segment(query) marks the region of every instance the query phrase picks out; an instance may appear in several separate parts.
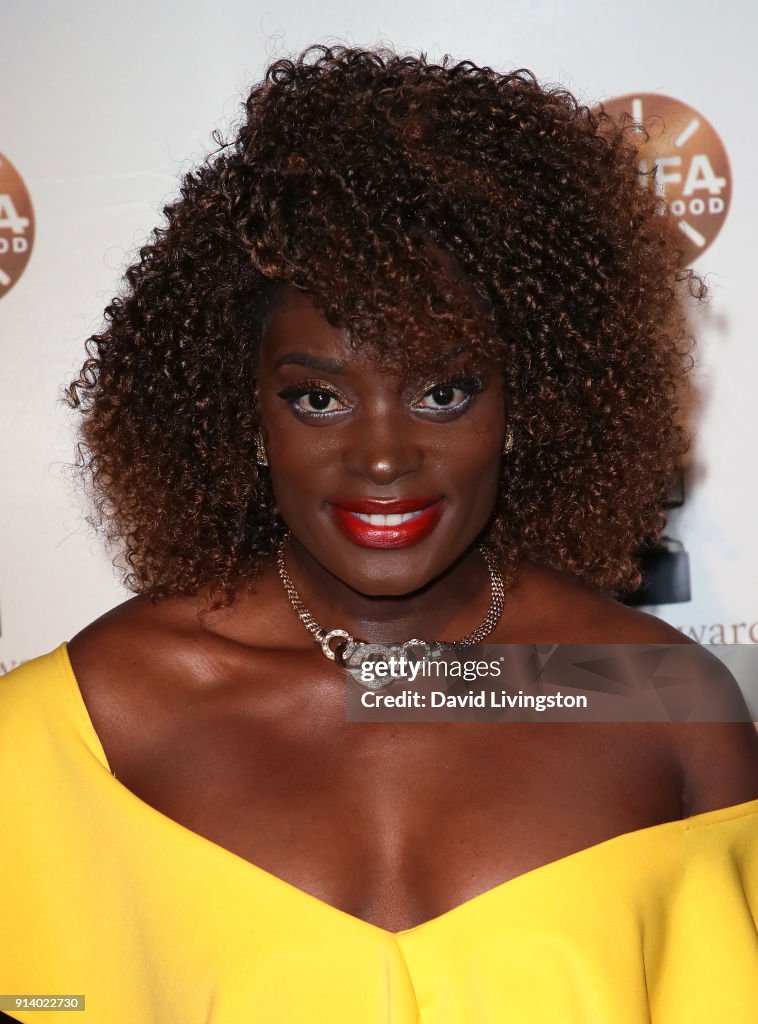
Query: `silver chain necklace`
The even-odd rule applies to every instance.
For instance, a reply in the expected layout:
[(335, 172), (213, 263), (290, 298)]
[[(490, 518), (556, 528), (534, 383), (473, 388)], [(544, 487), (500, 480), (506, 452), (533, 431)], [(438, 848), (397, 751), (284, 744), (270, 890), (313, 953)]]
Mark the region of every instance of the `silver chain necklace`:
[[(327, 658), (343, 666), (358, 647), (368, 647), (370, 642), (356, 639), (344, 629), (334, 629), (328, 632), (317, 622), (303, 603), (286, 569), (285, 560), (285, 548), (290, 535), (288, 532), (279, 543), (277, 557), (278, 572), (293, 608), (300, 619), (312, 635), (315, 643), (319, 645)], [(412, 639), (396, 645), (405, 652), (412, 647), (424, 646), (428, 648), (432, 646), (457, 648), (479, 643), (491, 633), (497, 624), (503, 611), (505, 594), (503, 580), (492, 552), (480, 544), (477, 548), (486, 561), (490, 577), (491, 595), (490, 606), (484, 619), (478, 628), (457, 641), (428, 641)]]

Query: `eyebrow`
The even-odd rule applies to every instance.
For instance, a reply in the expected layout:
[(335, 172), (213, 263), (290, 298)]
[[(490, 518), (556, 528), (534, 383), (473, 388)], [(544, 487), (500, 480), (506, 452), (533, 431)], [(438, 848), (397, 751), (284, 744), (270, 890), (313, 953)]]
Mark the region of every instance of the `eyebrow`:
[(274, 369), (278, 369), (281, 365), (290, 364), (303, 366), (329, 373), (340, 374), (345, 373), (345, 368), (344, 364), (336, 360), (318, 357), (302, 352), (290, 352), (279, 358), (274, 365)]

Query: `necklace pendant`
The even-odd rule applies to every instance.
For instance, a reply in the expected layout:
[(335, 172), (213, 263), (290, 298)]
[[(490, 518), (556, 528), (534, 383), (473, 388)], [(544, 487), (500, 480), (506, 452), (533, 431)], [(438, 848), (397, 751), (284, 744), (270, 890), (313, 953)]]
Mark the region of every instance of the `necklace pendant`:
[[(410, 661), (427, 660), (431, 657), (435, 657), (437, 648), (441, 645), (433, 644), (421, 639), (411, 639), (399, 645), (403, 655)], [(420, 647), (424, 649), (423, 654), (419, 654), (414, 648)]]
[[(335, 629), (326, 634), (321, 641), (321, 647), (324, 654), (331, 660), (336, 661), (339, 665), (344, 665), (348, 655), (347, 650), (351, 644), (352, 638), (347, 631), (340, 629)], [(332, 642), (335, 639), (339, 642), (332, 646)]]

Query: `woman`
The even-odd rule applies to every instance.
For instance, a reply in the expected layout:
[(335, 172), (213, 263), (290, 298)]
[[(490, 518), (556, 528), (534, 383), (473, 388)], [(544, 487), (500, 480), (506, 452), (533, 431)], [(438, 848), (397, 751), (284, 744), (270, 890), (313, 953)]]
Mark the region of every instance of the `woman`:
[[(702, 291), (697, 277), (681, 267), (668, 218), (637, 172), (632, 130), (578, 105), (565, 91), (540, 87), (531, 74), (339, 48), (312, 48), (295, 62), (277, 61), (250, 94), (238, 136), (183, 181), (181, 196), (129, 271), (68, 397), (83, 414), (81, 458), (106, 533), (123, 547), (127, 582), (138, 595), (2, 683), (2, 776), (20, 824), (3, 855), (4, 878), (14, 875), (0, 975), (2, 990), (83, 993), (96, 1022), (382, 1021), (748, 1021), (757, 984), (750, 900), (756, 900), (756, 737), (750, 724), (403, 724), (345, 722), (345, 660), (358, 643), (446, 642), (687, 644), (676, 629), (615, 599), (641, 581), (634, 554), (661, 530), (663, 489), (687, 442), (678, 418), (689, 357), (685, 299)], [(19, 1021), (49, 1019), (20, 1007)]]

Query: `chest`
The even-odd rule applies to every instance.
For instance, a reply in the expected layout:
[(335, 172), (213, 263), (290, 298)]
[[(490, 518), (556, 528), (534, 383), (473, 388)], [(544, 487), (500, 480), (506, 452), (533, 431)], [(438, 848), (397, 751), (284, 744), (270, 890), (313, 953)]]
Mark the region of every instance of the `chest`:
[(173, 716), (113, 765), (120, 781), (156, 810), (332, 906), (394, 931), (426, 921), (513, 877), (617, 835), (681, 816), (677, 771), (659, 726), (527, 723), (352, 723), (345, 721), (344, 707), (316, 689), (308, 700), (279, 696), (279, 704), (249, 686), (226, 688), (175, 708)]

